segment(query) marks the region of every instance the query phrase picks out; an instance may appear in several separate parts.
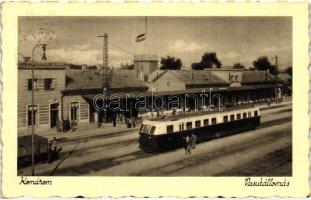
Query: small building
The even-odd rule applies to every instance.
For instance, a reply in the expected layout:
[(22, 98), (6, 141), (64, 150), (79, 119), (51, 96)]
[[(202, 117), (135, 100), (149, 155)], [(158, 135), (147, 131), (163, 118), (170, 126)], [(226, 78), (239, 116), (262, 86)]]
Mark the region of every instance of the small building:
[(32, 122), (32, 90), (34, 90), (34, 124), (36, 128), (51, 128), (56, 127), (58, 120), (61, 119), (61, 111), (62, 107), (61, 100), (62, 96), (61, 92), (65, 87), (65, 68), (63, 65), (47, 64), (36, 64), (34, 72), (34, 88), (32, 85), (32, 74), (31, 65), (27, 64), (19, 64), (18, 69), (18, 129), (22, 129), (26, 131), (31, 128)]
[(103, 89), (108, 88), (109, 97), (113, 95), (116, 97), (120, 97), (122, 106), (126, 105), (125, 104), (125, 93), (143, 93), (147, 91), (148, 87), (144, 82), (138, 79), (137, 74), (134, 70), (118, 70), (110, 71), (110, 82), (108, 87), (103, 80), (104, 76), (99, 71), (89, 70), (78, 71), (74, 70), (66, 70), (66, 87), (62, 90), (63, 98), (63, 103), (64, 107), (63, 114), (64, 119), (75, 120), (79, 123), (83, 122), (90, 123), (94, 123), (102, 119), (105, 115), (105, 120), (110, 121), (114, 114), (118, 114), (120, 119), (121, 118), (128, 113), (123, 112), (119, 112), (115, 113), (108, 111), (103, 111), (95, 109), (94, 102), (95, 96), (103, 94)]
[(135, 55), (134, 58), (134, 70), (139, 74), (143, 74), (141, 75), (140, 76), (141, 80), (147, 81), (148, 79), (148, 75), (152, 73), (158, 69), (158, 57), (155, 55)]

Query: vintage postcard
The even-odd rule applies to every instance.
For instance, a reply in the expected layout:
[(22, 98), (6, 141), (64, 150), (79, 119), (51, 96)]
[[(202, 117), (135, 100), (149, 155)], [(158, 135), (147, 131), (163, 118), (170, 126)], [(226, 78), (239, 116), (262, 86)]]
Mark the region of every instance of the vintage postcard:
[(158, 3), (93, 3), (89, 4), (79, 3), (3, 3), (2, 8), (2, 106), (2, 164), (2, 192), (5, 197), (31, 196), (36, 197), (99, 197), (103, 196), (116, 197), (132, 196), (139, 197), (158, 197), (162, 196), (187, 197), (274, 197), (306, 197), (309, 193), (309, 171), (308, 64), (308, 3)]

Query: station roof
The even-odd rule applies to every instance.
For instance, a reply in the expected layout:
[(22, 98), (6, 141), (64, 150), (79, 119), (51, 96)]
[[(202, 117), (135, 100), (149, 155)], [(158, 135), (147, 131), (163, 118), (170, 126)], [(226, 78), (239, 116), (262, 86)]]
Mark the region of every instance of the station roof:
[[(36, 63), (34, 66), (34, 70), (64, 70), (66, 69), (66, 65), (59, 63)], [(30, 63), (19, 63), (18, 65), (18, 69), (21, 70), (25, 69), (26, 70), (31, 70), (32, 68), (32, 64)]]
[(283, 82), (290, 82), (290, 81), (292, 78), (289, 74), (285, 73), (280, 73), (279, 75), (278, 73), (277, 79)]
[[(201, 94), (204, 90), (205, 94), (209, 93), (209, 88), (193, 88), (191, 89), (173, 91), (153, 92), (149, 91), (135, 92), (130, 91), (126, 92), (114, 92), (109, 94), (108, 98), (113, 97), (111, 96), (122, 98), (120, 99), (125, 98), (129, 99), (131, 98), (135, 98), (138, 96), (142, 96), (146, 97), (157, 96), (161, 95), (164, 96), (168, 96), (190, 94)], [(210, 89), (213, 94), (217, 93), (230, 92), (237, 91), (250, 90), (263, 89), (274, 88), (279, 86), (281, 85), (275, 84), (270, 84), (266, 85), (262, 85), (256, 86), (249, 85), (251, 86), (231, 87), (214, 87)], [(88, 100), (93, 100), (94, 96), (98, 94), (84, 94), (83, 97)]]
[(179, 80), (187, 85), (215, 85), (219, 84), (224, 85), (229, 85), (229, 82), (214, 74), (210, 71), (198, 70), (161, 70), (158, 77), (156, 77), (151, 81), (153, 82), (160, 79), (164, 74), (169, 73), (173, 76), (178, 78), (178, 80)]
[(243, 71), (242, 76), (242, 83), (257, 83), (266, 82), (270, 82), (275, 80), (275, 77), (271, 74), (265, 71)]
[(175, 71), (174, 69), (174, 72), (179, 79), (186, 83), (186, 85), (193, 85), (212, 84), (228, 84), (229, 86), (229, 82), (223, 79), (209, 71), (200, 70), (182, 71)]
[[(67, 70), (66, 73), (66, 90), (72, 90), (95, 89), (100, 89), (103, 87), (102, 83), (103, 78), (102, 74), (98, 71), (92, 70)], [(137, 77), (137, 73), (133, 70), (116, 70), (112, 72), (111, 82), (109, 87), (114, 89), (119, 88), (148, 88), (148, 87), (144, 82), (139, 80)]]

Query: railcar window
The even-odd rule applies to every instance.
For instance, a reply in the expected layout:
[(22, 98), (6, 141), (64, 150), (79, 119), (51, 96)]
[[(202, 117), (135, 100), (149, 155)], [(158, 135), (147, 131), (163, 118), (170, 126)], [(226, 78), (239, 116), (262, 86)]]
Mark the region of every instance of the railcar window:
[(223, 116), (223, 121), (224, 123), (228, 122), (228, 116)]
[(248, 116), (250, 119), (251, 115), (251, 112), (248, 112)]
[(201, 121), (199, 120), (197, 121), (195, 121), (195, 128), (197, 128), (201, 127)]
[(186, 128), (187, 130), (192, 129), (192, 122), (187, 122), (186, 124)]
[(209, 124), (209, 119), (204, 119), (203, 124), (204, 122), (204, 126), (208, 126)]
[(142, 130), (144, 126), (142, 123), (139, 133), (141, 133)]
[(168, 127), (167, 125), (167, 133), (172, 133), (173, 131), (173, 125), (169, 125)]
[(241, 114), (239, 114), (241, 113), (237, 114), (237, 120), (240, 120), (241, 118)]
[(216, 118), (212, 118), (211, 122), (212, 120), (212, 125), (215, 125), (217, 123), (217, 119)]
[(153, 135), (155, 131), (156, 127), (154, 126), (152, 126), (150, 131), (150, 135), (151, 133)]
[(234, 114), (233, 114), (231, 115), (230, 116), (230, 121), (234, 121)]
[(257, 118), (258, 114), (258, 111), (255, 111), (254, 113), (254, 117), (255, 115)]
[(149, 125), (143, 125), (143, 127), (141, 129), (141, 133), (149, 134), (150, 129), (151, 131), (151, 126)]
[(247, 114), (245, 113), (243, 113), (243, 119), (247, 118)]

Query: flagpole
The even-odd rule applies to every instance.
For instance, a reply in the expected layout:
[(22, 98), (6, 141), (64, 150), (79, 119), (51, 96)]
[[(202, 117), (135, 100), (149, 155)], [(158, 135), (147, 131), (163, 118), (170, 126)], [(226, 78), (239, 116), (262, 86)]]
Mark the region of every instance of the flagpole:
[(145, 19), (145, 33), (147, 36), (147, 16)]
[[(147, 16), (145, 19), (145, 37), (147, 40)], [(147, 50), (146, 47), (146, 39), (144, 42), (144, 50), (146, 54), (148, 54), (146, 50)]]

